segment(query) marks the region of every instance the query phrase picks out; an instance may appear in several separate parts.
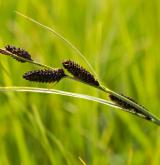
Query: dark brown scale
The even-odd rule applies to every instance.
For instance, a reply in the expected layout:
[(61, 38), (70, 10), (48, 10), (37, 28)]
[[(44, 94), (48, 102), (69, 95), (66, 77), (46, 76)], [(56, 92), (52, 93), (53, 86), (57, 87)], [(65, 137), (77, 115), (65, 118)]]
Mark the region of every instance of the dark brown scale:
[(133, 102), (137, 104), (145, 109), (147, 109), (142, 105), (138, 104), (137, 101), (136, 101), (132, 98), (129, 97), (122, 94), (119, 95), (121, 95)]
[(23, 77), (25, 79), (31, 81), (46, 83), (51, 83), (60, 81), (60, 80), (66, 76), (63, 69), (55, 69), (53, 70), (38, 70), (30, 71), (24, 74)]
[[(16, 48), (15, 46), (8, 45), (4, 48), (11, 53), (23, 58), (29, 60), (34, 61), (31, 59), (31, 55), (25, 50), (20, 48)], [(20, 59), (17, 57), (12, 57), (15, 59), (21, 62), (27, 62), (24, 60)]]
[[(109, 98), (114, 102), (120, 107), (129, 111), (130, 112), (139, 116), (141, 116), (147, 120), (151, 120), (153, 119), (149, 116), (145, 116), (147, 115), (142, 113), (144, 112), (142, 112), (138, 109), (133, 106), (129, 103), (128, 103), (123, 100), (122, 100), (116, 96), (111, 94), (110, 93)], [(137, 104), (133, 99), (128, 97), (121, 94), (122, 96), (132, 101)], [(140, 106), (146, 109), (146, 108), (140, 105), (138, 106)]]
[[(128, 103), (120, 99), (121, 99), (111, 94), (109, 96), (110, 99), (114, 102), (121, 107), (125, 109), (133, 109), (134, 107)], [(134, 101), (130, 99), (131, 101)], [(129, 99), (129, 98), (128, 99)]]
[(71, 73), (74, 77), (84, 82), (95, 86), (99, 86), (99, 82), (95, 79), (93, 75), (84, 68), (78, 64), (73, 61), (69, 60), (67, 60), (62, 63), (65, 69), (67, 69), (67, 71)]

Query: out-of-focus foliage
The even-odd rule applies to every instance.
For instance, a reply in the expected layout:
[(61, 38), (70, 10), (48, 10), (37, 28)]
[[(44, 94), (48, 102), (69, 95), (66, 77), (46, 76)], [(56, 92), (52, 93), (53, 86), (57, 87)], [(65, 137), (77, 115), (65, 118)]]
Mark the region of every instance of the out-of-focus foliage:
[[(87, 67), (81, 58), (68, 46), (47, 31), (36, 25), (15, 14), (13, 10), (17, 10), (33, 18), (46, 25), (54, 28), (78, 47), (82, 51), (106, 86), (118, 92), (131, 96), (143, 104), (153, 113), (160, 117), (159, 105), (160, 95), (159, 91), (160, 87), (160, 0), (98, 0), (41, 0), (37, 1), (33, 0), (0, 0), (0, 20), (1, 24), (0, 33), (0, 47), (4, 47), (7, 44), (12, 44), (26, 49), (32, 54), (32, 58), (51, 66), (59, 67), (64, 59), (72, 59)], [(0, 164), (9, 165), (19, 165), (17, 164), (30, 165), (48, 164), (63, 165), (82, 164), (78, 156), (88, 165), (110, 164), (115, 165), (131, 164), (144, 165), (149, 164), (160, 165), (160, 131), (159, 127), (151, 123), (115, 109), (96, 103), (83, 100), (54, 95), (21, 93), (0, 93)], [(29, 86), (53, 88), (75, 92), (106, 98), (105, 95), (92, 88), (82, 84), (67, 80), (61, 82), (56, 85), (43, 85), (34, 83), (30, 83), (22, 79), (22, 74), (27, 71), (36, 68), (29, 64), (22, 64), (12, 59), (0, 55), (0, 86)]]

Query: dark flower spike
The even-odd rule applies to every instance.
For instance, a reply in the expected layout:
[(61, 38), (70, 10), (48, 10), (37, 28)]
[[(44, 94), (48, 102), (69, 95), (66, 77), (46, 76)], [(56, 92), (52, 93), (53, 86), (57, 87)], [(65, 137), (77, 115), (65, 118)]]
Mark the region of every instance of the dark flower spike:
[(28, 60), (33, 61), (31, 58), (31, 55), (25, 50), (24, 49), (15, 47), (16, 46), (7, 45), (5, 48), (7, 51), (18, 56), (18, 57), (12, 57), (15, 59), (21, 62), (27, 62), (25, 60), (18, 58), (19, 57), (23, 58)]
[[(123, 109), (124, 109), (129, 112), (138, 116), (140, 116), (146, 119), (147, 120), (151, 120), (153, 119), (149, 116), (148, 116), (141, 111), (138, 111), (140, 110), (134, 107), (134, 106), (127, 102), (114, 95), (110, 94), (109, 93), (109, 97), (111, 100), (112, 101), (117, 105)], [(121, 94), (122, 96), (137, 104), (133, 99), (128, 97)], [(138, 105), (144, 108), (145, 110), (146, 108), (140, 105)]]
[[(118, 105), (122, 108), (127, 109), (132, 109), (133, 107), (133, 106), (129, 104), (129, 103), (122, 100), (114, 95), (110, 94), (109, 93), (109, 98)], [(123, 95), (125, 97), (132, 101), (133, 101), (133, 99), (131, 99)], [(135, 102), (136, 101), (134, 101), (134, 102)]]
[(63, 69), (59, 68), (58, 69), (48, 70), (36, 70), (30, 71), (24, 74), (23, 77), (25, 79), (31, 81), (46, 83), (49, 83), (58, 82), (63, 78), (66, 76)]
[(81, 81), (91, 85), (99, 87), (100, 85), (99, 83), (94, 77), (91, 73), (81, 66), (73, 61), (69, 60), (67, 60), (62, 63), (64, 68), (73, 75), (73, 76)]

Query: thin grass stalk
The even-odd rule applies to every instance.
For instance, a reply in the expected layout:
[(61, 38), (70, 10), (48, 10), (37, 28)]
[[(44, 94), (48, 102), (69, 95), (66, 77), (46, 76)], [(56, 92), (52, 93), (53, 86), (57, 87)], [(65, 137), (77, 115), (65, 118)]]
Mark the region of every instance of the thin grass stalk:
[(48, 27), (49, 26), (44, 25), (30, 17), (27, 16), (18, 11), (15, 11), (15, 13), (34, 23), (44, 28), (45, 29), (46, 29), (56, 36), (65, 43), (73, 49), (77, 54), (81, 56), (81, 57), (84, 61), (88, 65), (90, 69), (96, 77), (98, 77), (96, 73), (93, 68), (89, 62), (83, 54), (77, 47), (64, 37), (52, 28)]
[(0, 87), (0, 91), (3, 92), (24, 92), (41, 93), (54, 94), (68, 96), (70, 97), (79, 98), (83, 99), (97, 102), (102, 104), (111, 106), (112, 107), (116, 108), (120, 109), (118, 108), (120, 107), (115, 104), (111, 102), (97, 97), (92, 97), (94, 96), (87, 95), (76, 93), (69, 92), (60, 90), (52, 89), (41, 88), (27, 87), (20, 87), (13, 86), (9, 87)]
[[(14, 86), (10, 87), (0, 87), (0, 92), (24, 92), (39, 93), (54, 94), (66, 96), (70, 97), (79, 98), (92, 101), (100, 103), (104, 105), (108, 105), (108, 106), (123, 110), (123, 111), (127, 112), (126, 111), (132, 114), (133, 115), (138, 116), (130, 111), (125, 110), (114, 103), (110, 101), (107, 101), (107, 100), (96, 97), (90, 96), (91, 95), (86, 95), (82, 94), (69, 92), (60, 90), (52, 89), (41, 88), (27, 87), (15, 87), (17, 86), (13, 87)], [(153, 115), (149, 112), (148, 116), (149, 115), (151, 116), (155, 119), (153, 120), (152, 121), (152, 122), (158, 125), (160, 125), (160, 120)], [(138, 117), (140, 117), (139, 115)], [(144, 117), (143, 119), (145, 119)]]

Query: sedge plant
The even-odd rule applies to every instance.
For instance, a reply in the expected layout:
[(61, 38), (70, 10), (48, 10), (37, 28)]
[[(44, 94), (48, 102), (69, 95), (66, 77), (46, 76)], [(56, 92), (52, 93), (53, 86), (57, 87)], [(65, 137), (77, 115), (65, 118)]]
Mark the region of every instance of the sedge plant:
[[(35, 65), (42, 67), (42, 69), (34, 70), (27, 72), (23, 75), (23, 78), (29, 81), (39, 82), (44, 83), (58, 83), (58, 82), (63, 80), (64, 78), (79, 82), (95, 88), (107, 94), (110, 100), (110, 102), (107, 101), (99, 98), (95, 98), (91, 96), (87, 96), (78, 94), (74, 94), (65, 92), (64, 91), (60, 92), (57, 91), (59, 94), (83, 98), (89, 98), (89, 100), (95, 100), (103, 104), (107, 104), (107, 105), (116, 107), (126, 111), (137, 116), (152, 122), (158, 125), (160, 125), (160, 120), (151, 113), (143, 106), (134, 101), (133, 99), (126, 96), (113, 91), (108, 88), (107, 88), (91, 73), (74, 61), (70, 60), (66, 60), (62, 62), (63, 69), (62, 67), (58, 68), (54, 68), (44, 64), (34, 61), (31, 56), (25, 49), (15, 47), (15, 46), (8, 45), (4, 47), (6, 48), (1, 48), (0, 51), (1, 54), (12, 57), (13, 58), (22, 63), (28, 62)], [(3, 91), (11, 90), (18, 91), (30, 91), (34, 92), (37, 90), (36, 88), (31, 90), (26, 87), (24, 88), (11, 88), (7, 87), (5, 88), (1, 87), (0, 90)], [(45, 90), (37, 89), (41, 92), (48, 93), (56, 93), (54, 90), (43, 89)]]

